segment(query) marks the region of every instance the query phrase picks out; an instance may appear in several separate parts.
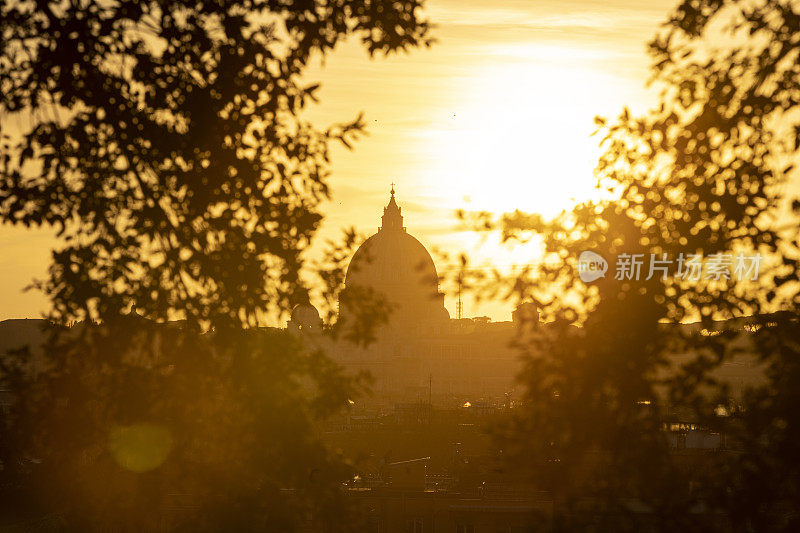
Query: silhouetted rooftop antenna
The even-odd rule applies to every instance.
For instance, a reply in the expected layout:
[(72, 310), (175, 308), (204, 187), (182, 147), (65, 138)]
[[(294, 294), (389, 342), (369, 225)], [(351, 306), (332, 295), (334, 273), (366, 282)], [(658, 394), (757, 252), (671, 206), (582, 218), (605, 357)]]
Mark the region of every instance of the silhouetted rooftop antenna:
[(458, 280), (458, 288), (457, 311), (457, 317), (459, 320), (462, 319), (463, 306), (462, 295), (462, 277), (463, 276), (459, 275)]

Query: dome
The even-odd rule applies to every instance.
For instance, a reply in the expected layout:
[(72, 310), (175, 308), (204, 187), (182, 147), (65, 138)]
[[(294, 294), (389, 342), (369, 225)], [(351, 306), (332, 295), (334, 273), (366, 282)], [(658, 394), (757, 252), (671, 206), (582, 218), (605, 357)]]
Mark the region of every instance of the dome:
[(346, 274), (346, 286), (365, 286), (391, 294), (411, 289), (431, 292), (434, 296), (438, 291), (438, 277), (434, 262), (427, 250), (416, 238), (404, 232), (379, 232), (368, 239), (358, 248), (351, 261)]
[(288, 325), (290, 329), (305, 330), (321, 328), (322, 324), (322, 320), (318, 311), (311, 303), (297, 304), (292, 310), (290, 320)]
[(396, 318), (405, 321), (437, 320), (448, 319), (449, 315), (443, 305), (443, 297), (438, 288), (438, 276), (433, 259), (422, 243), (408, 233), (402, 224), (403, 220), (401, 210), (397, 204), (392, 189), (390, 202), (384, 210), (381, 229), (361, 245), (353, 256), (347, 270), (345, 284), (348, 289), (356, 287), (373, 291), (387, 300), (393, 307), (392, 321)]

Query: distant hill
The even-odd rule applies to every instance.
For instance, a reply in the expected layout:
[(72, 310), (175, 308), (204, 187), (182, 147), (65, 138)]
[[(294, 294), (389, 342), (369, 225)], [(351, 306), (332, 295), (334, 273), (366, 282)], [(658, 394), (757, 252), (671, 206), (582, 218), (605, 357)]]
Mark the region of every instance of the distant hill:
[(0, 354), (26, 346), (31, 346), (34, 350), (42, 345), (45, 339), (44, 328), (48, 322), (44, 319), (9, 319), (0, 322)]

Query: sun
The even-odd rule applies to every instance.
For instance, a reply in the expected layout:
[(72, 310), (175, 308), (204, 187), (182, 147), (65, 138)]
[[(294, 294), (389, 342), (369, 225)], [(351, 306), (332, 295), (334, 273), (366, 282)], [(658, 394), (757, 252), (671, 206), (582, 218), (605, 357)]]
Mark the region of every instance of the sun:
[(598, 138), (591, 135), (595, 130), (594, 117), (602, 112), (613, 91), (611, 76), (584, 63), (567, 62), (563, 65), (553, 58), (547, 61), (523, 61), (483, 67), (474, 78), (466, 80), (466, 86), (454, 100), (450, 115), (426, 135), (426, 145), (434, 164), (426, 181), (430, 194), (440, 199), (444, 206), (501, 213), (517, 210), (539, 213), (548, 218), (597, 194), (593, 171), (599, 155)]

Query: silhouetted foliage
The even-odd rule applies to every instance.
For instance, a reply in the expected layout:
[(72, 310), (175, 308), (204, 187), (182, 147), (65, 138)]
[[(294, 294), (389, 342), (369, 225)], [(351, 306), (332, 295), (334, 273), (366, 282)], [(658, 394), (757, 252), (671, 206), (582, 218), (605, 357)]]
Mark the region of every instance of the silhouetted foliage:
[[(370, 55), (390, 53), (429, 43), (427, 22), (421, 18), (419, 1), (122, 2), (4, 2), (0, 7), (0, 219), (7, 224), (55, 227), (63, 245), (53, 252), (48, 279), (36, 283), (52, 303), (48, 341), (36, 357), (25, 351), (3, 357), (0, 377), (16, 399), (4, 422), (1, 472), (4, 506), (47, 517), (69, 530), (132, 530), (151, 529), (291, 531), (302, 524), (315, 530), (348, 528), (338, 487), (348, 468), (317, 441), (315, 421), (343, 405), (356, 388), (320, 350), (286, 333), (257, 327), (309, 298), (302, 277), (304, 254), (320, 222), (319, 203), (328, 197), (329, 142), (349, 144), (363, 129), (361, 118), (321, 130), (302, 116), (319, 85), (303, 80), (304, 69), (349, 36), (360, 40)], [(326, 288), (335, 292), (340, 252), (319, 271)]]
[[(549, 222), (517, 212), (500, 221), (507, 239), (542, 235), (545, 252), (544, 262), (505, 286), (516, 298), (535, 301), (546, 324), (521, 344), (527, 355), (523, 404), (504, 441), (509, 452), (555, 494), (554, 530), (654, 530), (793, 531), (799, 526), (800, 472), (796, 451), (800, 427), (796, 406), (800, 363), (797, 272), (798, 260), (797, 207), (785, 185), (798, 154), (800, 14), (791, 2), (683, 1), (652, 45), (654, 82), (662, 89), (661, 106), (638, 118), (626, 110), (613, 122), (598, 119), (604, 151), (596, 170), (600, 188), (614, 200), (583, 204)], [(751, 282), (725, 278), (692, 280), (678, 276), (647, 275), (651, 254), (673, 260), (699, 253), (707, 258), (716, 254), (761, 254), (759, 280)], [(676, 420), (724, 434), (722, 450), (693, 455), (669, 450), (665, 426)], [(715, 372), (723, 363), (744, 352), (766, 380), (736, 396)], [(609, 273), (594, 282), (581, 282), (576, 266), (579, 254), (589, 249), (609, 260)], [(615, 260), (622, 254), (644, 254), (641, 279), (615, 279)], [(727, 331), (718, 331), (714, 320), (742, 318)], [(693, 356), (676, 367), (671, 355), (686, 353)], [(697, 328), (677, 325), (686, 321), (699, 321)]]
[(388, 53), (425, 42), (429, 24), (419, 19), (420, 2), (363, 2), (341, 0), (313, 2), (133, 2), (104, 3), (14, 2), (2, 6), (2, 53), (0, 63), (0, 103), (3, 114), (18, 113), (28, 127), (15, 131), (6, 117), (0, 171), (3, 182), (0, 213), (7, 223), (56, 226), (67, 244), (55, 253), (49, 280), (41, 285), (53, 302), (55, 319), (114, 317), (134, 303), (145, 316), (223, 322), (255, 324), (261, 310), (280, 310), (296, 288), (300, 257), (320, 219), (317, 203), (327, 196), (328, 142), (335, 139), (345, 143), (364, 128), (360, 119), (320, 131), (300, 115), (320, 84), (303, 83), (304, 68), (316, 55), (325, 54), (349, 34), (361, 39), (370, 53)]
[(162, 326), (132, 315), (109, 327), (76, 325), (44, 350), (51, 368), (40, 370), (3, 364), (7, 379), (18, 398), (12, 413), (13, 422), (3, 433), (9, 452), (2, 457), (5, 502), (25, 506), (26, 515), (38, 516), (56, 513), (67, 529), (88, 531), (109, 527), (151, 530), (165, 524), (167, 529), (288, 531), (310, 520), (312, 527), (349, 522), (339, 484), (351, 474), (342, 458), (332, 455), (318, 439), (314, 422), (343, 406), (356, 388), (321, 351), (310, 349), (299, 339), (281, 330), (252, 330), (224, 335), (199, 334), (179, 325)]

